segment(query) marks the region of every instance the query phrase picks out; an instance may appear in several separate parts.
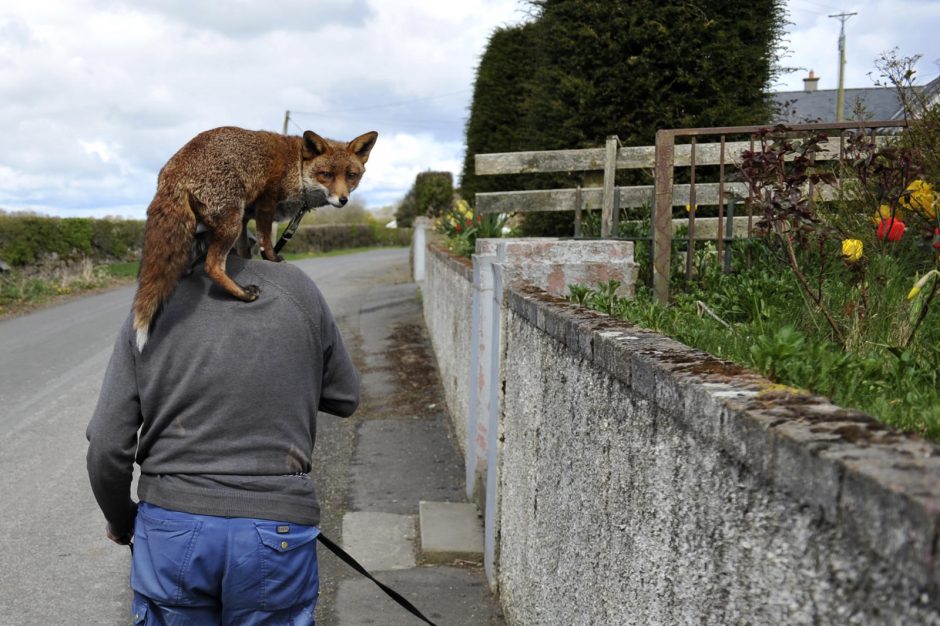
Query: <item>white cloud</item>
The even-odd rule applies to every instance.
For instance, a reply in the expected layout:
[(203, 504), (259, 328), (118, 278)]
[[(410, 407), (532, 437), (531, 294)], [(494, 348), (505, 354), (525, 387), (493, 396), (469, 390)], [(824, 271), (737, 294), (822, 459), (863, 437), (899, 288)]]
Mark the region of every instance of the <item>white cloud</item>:
[[(939, 75), (936, 61), (940, 61), (940, 44), (937, 40), (934, 25), (940, 23), (940, 1), (908, 0), (892, 0), (888, 2), (873, 0), (860, 0), (844, 11), (858, 13), (845, 21), (846, 51), (845, 88), (872, 87), (879, 74), (874, 64), (881, 54), (896, 48), (901, 56), (924, 55), (917, 67), (921, 82), (926, 82)], [(788, 5), (792, 24), (788, 38), (790, 53), (783, 61), (783, 65), (801, 68), (780, 79), (780, 90), (797, 90), (803, 87), (802, 80), (810, 68), (820, 77), (819, 89), (835, 89), (838, 85), (839, 63), (838, 41), (841, 23), (839, 19), (828, 17), (843, 11), (814, 0), (789, 0)]]
[(311, 128), (324, 135), (344, 139), (375, 128), (382, 136), (359, 194), (370, 204), (392, 203), (407, 190), (416, 172), (433, 168), (457, 169), (466, 107), (471, 94), (474, 67), (492, 28), (519, 17), (516, 0), (477, 0), (456, 5), (434, 1), (328, 0), (324, 2), (239, 0), (225, 3), (194, 3), (183, 0), (155, 0), (147, 3), (89, 0), (26, 3), (0, 0), (0, 118), (6, 121), (0, 139), (0, 207), (35, 208), (62, 215), (117, 208), (142, 216), (151, 196), (159, 167), (199, 130), (225, 125), (281, 130), (284, 110), (294, 110), (290, 132)]
[(366, 194), (372, 200), (371, 204), (382, 206), (392, 204), (402, 199), (414, 182), (416, 175), (423, 171), (450, 171), (456, 174), (460, 168), (460, 156), (463, 144), (456, 142), (442, 142), (427, 134), (416, 135), (405, 133), (396, 133), (387, 137), (380, 136), (367, 164), (367, 172), (356, 194)]
[[(290, 133), (309, 128), (329, 137), (348, 139), (370, 129), (381, 135), (357, 195), (371, 207), (399, 201), (420, 171), (436, 168), (459, 172), (464, 126), (476, 66), (492, 29), (526, 18), (522, 0), (464, 0), (456, 4), (437, 0), (305, 0), (201, 2), (186, 0), (44, 0), (36, 2), (0, 0), (0, 207), (42, 210), (60, 215), (113, 214), (142, 216), (153, 192), (158, 171), (168, 158), (196, 133), (222, 124), (281, 131), (285, 109), (293, 111)], [(938, 72), (932, 61), (940, 56), (933, 25), (940, 22), (940, 1), (863, 1), (852, 8), (860, 14), (848, 22), (848, 86), (868, 86), (875, 56), (897, 44), (903, 54), (924, 53), (919, 69), (926, 79)], [(814, 69), (822, 77), (820, 88), (835, 87), (838, 22), (825, 16), (837, 11), (814, 0), (789, 0), (792, 12), (791, 57), (785, 63)], [(801, 88), (803, 70), (785, 78), (780, 87)]]

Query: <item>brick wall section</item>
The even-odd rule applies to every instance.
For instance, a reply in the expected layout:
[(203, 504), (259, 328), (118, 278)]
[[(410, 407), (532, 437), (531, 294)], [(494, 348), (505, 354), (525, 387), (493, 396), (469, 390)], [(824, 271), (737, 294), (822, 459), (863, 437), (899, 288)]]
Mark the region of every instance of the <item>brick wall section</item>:
[(499, 471), (499, 534), (498, 581), (501, 600), (510, 624), (940, 624), (940, 572), (937, 556), (940, 521), (940, 446), (898, 434), (863, 414), (832, 405), (827, 399), (783, 390), (754, 374), (659, 335), (575, 306), (530, 287), (510, 293)]
[(469, 259), (454, 256), (439, 244), (432, 241), (428, 246), (425, 283), (423, 287), (423, 305), (425, 320), (436, 355), (447, 406), (440, 409), (450, 411), (462, 451), (465, 455), (469, 388), (472, 282), (472, 265)]

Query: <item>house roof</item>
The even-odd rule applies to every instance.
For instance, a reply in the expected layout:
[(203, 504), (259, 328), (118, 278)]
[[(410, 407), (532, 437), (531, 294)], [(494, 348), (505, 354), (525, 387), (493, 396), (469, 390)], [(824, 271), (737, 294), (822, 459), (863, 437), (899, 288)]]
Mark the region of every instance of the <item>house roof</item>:
[[(778, 110), (773, 122), (792, 123), (807, 123), (836, 121), (837, 89), (826, 89), (811, 92), (801, 91), (778, 92), (773, 94)], [(896, 90), (892, 88), (873, 87), (867, 88), (845, 89), (843, 108), (843, 119), (850, 120), (860, 118), (856, 113), (859, 104), (864, 112), (864, 118), (876, 120), (889, 120), (900, 110), (901, 106)]]
[[(773, 97), (778, 109), (773, 121), (777, 123), (803, 123), (820, 121), (825, 122), (835, 121), (836, 115), (837, 89), (826, 89), (809, 92), (804, 90), (773, 93)], [(843, 108), (843, 119), (848, 120), (858, 119), (857, 106), (860, 105), (864, 119), (881, 120), (900, 119), (904, 115), (896, 89), (892, 87), (871, 87), (863, 88), (845, 89)], [(933, 104), (940, 100), (940, 78), (936, 78), (926, 85), (913, 87), (923, 95), (928, 104)]]

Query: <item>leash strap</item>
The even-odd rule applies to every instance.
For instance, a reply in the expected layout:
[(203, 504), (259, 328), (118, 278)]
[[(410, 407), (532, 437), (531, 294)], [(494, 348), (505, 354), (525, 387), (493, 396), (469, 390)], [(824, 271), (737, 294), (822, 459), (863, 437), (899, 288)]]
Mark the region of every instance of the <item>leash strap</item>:
[(302, 208), (296, 213), (279, 239), (274, 248), (274, 253), (278, 254), (280, 251), (293, 236), (298, 228), (304, 214), (309, 211), (305, 199), (304, 207)]
[(375, 578), (347, 552), (320, 533), (317, 538), (323, 545), (348, 565), (377, 585), (380, 589), (397, 603), (416, 617), (431, 626), (436, 626), (426, 617), (412, 604), (397, 592)]

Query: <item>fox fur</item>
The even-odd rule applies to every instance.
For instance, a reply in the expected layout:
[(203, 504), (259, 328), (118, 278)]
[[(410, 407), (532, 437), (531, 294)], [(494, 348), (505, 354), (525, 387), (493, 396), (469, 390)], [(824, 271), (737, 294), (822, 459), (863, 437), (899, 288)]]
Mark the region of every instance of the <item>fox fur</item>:
[(156, 193), (148, 208), (140, 273), (134, 303), (134, 326), (138, 350), (142, 351), (148, 340), (154, 319), (163, 303), (172, 292), (190, 263), (192, 243), (200, 222), (208, 232), (209, 240), (205, 266), (208, 277), (239, 300), (250, 302), (258, 298), (261, 289), (256, 285), (239, 285), (225, 273), (225, 263), (232, 246), (237, 243), (239, 254), (251, 256), (247, 244), (247, 220), (255, 218), (262, 256), (269, 261), (283, 260), (274, 253), (271, 236), (273, 221), (283, 219), (307, 200), (309, 206), (322, 205), (324, 199), (336, 208), (345, 205), (350, 194), (360, 182), (370, 153), (378, 135), (374, 130), (347, 142), (325, 139), (308, 129), (302, 136), (288, 136), (270, 132), (224, 127), (206, 131), (196, 136), (171, 157), (159, 173)]

